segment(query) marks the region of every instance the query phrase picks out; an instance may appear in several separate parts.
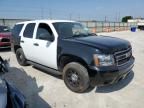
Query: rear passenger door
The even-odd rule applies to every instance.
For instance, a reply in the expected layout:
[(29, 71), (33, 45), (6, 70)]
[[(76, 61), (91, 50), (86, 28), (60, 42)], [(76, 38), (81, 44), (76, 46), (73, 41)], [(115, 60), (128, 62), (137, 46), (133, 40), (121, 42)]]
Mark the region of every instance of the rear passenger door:
[(33, 23), (28, 23), (25, 28), (21, 37), (20, 43), (26, 58), (29, 60), (33, 60), (33, 55), (34, 57), (33, 53), (34, 55), (32, 48), (33, 50), (33, 38), (35, 26), (37, 24)]

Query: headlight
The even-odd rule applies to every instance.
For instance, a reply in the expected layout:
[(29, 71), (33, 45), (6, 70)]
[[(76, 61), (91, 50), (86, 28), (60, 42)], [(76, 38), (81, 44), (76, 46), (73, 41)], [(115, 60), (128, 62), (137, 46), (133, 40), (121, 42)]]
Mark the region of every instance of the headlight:
[(96, 66), (109, 66), (114, 65), (114, 59), (113, 55), (99, 54), (94, 54), (94, 62)]

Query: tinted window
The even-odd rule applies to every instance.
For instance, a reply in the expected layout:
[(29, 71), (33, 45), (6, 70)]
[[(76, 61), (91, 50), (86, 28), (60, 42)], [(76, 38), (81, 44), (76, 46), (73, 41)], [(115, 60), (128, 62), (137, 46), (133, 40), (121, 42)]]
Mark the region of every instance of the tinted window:
[(26, 28), (25, 28), (23, 36), (28, 38), (32, 38), (33, 36), (34, 29), (35, 25), (35, 23), (30, 23), (28, 24), (27, 24)]
[[(37, 32), (36, 39), (47, 40), (48, 40), (48, 36), (53, 36), (52, 30), (51, 29), (47, 24), (41, 23), (40, 23), (38, 27)], [(46, 38), (46, 36), (47, 36), (47, 37)]]
[(17, 24), (19, 25), (15, 25), (12, 31), (12, 34), (16, 36), (20, 36), (19, 35), (24, 24)]
[(10, 32), (10, 28), (6, 26), (0, 26), (0, 32)]

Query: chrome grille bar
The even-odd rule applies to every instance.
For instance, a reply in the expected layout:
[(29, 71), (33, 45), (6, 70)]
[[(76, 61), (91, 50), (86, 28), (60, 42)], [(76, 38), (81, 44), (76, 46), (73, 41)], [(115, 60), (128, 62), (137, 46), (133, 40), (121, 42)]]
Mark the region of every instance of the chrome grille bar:
[(115, 59), (116, 63), (118, 66), (123, 65), (128, 62), (132, 55), (132, 50), (133, 49), (129, 48), (128, 49), (116, 52), (114, 54)]

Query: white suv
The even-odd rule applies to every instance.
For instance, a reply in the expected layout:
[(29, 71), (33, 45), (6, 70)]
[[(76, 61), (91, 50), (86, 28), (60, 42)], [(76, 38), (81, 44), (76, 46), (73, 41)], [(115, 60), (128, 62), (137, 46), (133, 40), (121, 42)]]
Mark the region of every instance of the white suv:
[[(125, 78), (130, 72), (132, 68), (134, 63), (134, 59), (132, 55), (131, 45), (128, 41), (112, 37), (104, 36), (96, 36), (96, 34), (92, 33), (84, 26), (81, 23), (73, 21), (55, 20), (37, 20), (35, 21), (30, 21), (18, 23), (14, 26), (12, 33), (12, 46), (13, 50), (16, 54), (17, 59), (20, 65), (32, 64), (36, 66), (44, 69), (50, 72), (58, 74), (63, 75), (64, 81), (68, 88), (75, 92), (83, 92), (91, 85), (111, 84)], [(91, 81), (96, 83), (92, 84)]]

